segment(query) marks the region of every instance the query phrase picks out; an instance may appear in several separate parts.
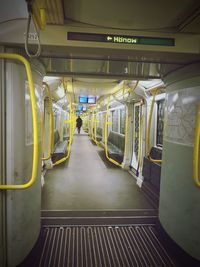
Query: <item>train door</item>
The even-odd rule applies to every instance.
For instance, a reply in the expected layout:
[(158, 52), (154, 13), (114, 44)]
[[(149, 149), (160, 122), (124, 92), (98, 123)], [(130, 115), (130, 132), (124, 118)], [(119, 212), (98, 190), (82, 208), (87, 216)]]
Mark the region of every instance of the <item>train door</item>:
[[(5, 95), (4, 96), (5, 92), (3, 89), (4, 85), (4, 80), (2, 79), (4, 67), (4, 65), (3, 61), (0, 61), (0, 112), (0, 160), (0, 183), (2, 184), (4, 183), (5, 175), (5, 116), (4, 118), (5, 110), (5, 101), (4, 103)], [(5, 264), (6, 255), (5, 250), (5, 219), (4, 221), (5, 215), (5, 192), (0, 192), (0, 266), (4, 266)]]
[(139, 159), (139, 149), (141, 146), (140, 141), (141, 143), (140, 137), (141, 125), (141, 116), (142, 110), (141, 103), (135, 103), (133, 107), (134, 111), (134, 115), (133, 130), (133, 145), (132, 152), (133, 150), (132, 156), (131, 167), (135, 169), (136, 170), (138, 169)]
[[(1, 135), (0, 142), (5, 144), (5, 152), (3, 155), (3, 162), (1, 159), (1, 164), (5, 162), (3, 169), (1, 167), (1, 180), (5, 179), (4, 184), (23, 184), (27, 183), (31, 176), (32, 168), (33, 138), (32, 118), (31, 105), (29, 90), (29, 86), (24, 66), (17, 62), (7, 61), (1, 79), (4, 83), (1, 91), (4, 95), (1, 94), (1, 100), (5, 105), (5, 112), (2, 117), (6, 120), (1, 120), (1, 130), (4, 129), (4, 131)], [(37, 63), (37, 72), (32, 71), (35, 88), (36, 101), (37, 105), (39, 123), (38, 127), (39, 131), (38, 141), (39, 155), (37, 178), (36, 182), (29, 188), (21, 190), (9, 190), (0, 192), (1, 203), (0, 210), (1, 214), (0, 219), (0, 238), (4, 241), (0, 251), (1, 255), (1, 266), (5, 266), (12, 267), (18, 265), (28, 254), (34, 245), (38, 237), (40, 230), (41, 190), (41, 182), (40, 178), (41, 172), (41, 136), (40, 132), (41, 126), (42, 100), (42, 81), (43, 75), (38, 73), (39, 65)], [(6, 263), (2, 254), (6, 255)], [(2, 234), (2, 231), (5, 235), (5, 238)], [(5, 207), (3, 207), (2, 202)]]

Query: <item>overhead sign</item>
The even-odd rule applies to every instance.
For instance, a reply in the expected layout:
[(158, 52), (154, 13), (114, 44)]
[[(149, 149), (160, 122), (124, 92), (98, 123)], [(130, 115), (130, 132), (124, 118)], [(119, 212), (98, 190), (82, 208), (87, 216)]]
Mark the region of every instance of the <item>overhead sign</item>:
[(74, 32), (68, 32), (67, 37), (68, 40), (79, 41), (103, 42), (108, 43), (128, 44), (133, 45), (150, 45), (169, 46), (175, 46), (175, 39), (173, 38), (154, 37), (136, 36), (121, 35), (107, 34), (86, 33)]

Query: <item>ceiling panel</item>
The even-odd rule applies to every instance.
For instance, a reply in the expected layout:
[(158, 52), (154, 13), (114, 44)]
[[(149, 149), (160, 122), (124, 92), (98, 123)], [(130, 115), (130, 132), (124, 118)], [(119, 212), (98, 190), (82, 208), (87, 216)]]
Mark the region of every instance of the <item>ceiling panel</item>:
[(22, 18), (26, 18), (28, 17), (27, 6), (25, 0), (6, 0), (3, 4), (3, 0), (1, 0), (0, 3), (0, 23), (4, 21), (5, 21)]
[(47, 20), (48, 24), (64, 25), (64, 17), (63, 8), (61, 0), (49, 0), (47, 1), (46, 2), (47, 16)]
[(199, 0), (159, 0), (161, 1), (153, 0), (149, 1), (145, 0), (126, 0), (122, 1), (110, 0), (103, 0), (99, 1), (95, 0), (63, 0), (65, 19), (69, 19), (75, 21), (97, 26), (124, 29), (138, 29), (142, 30), (159, 29), (175, 29), (196, 11), (200, 4)]

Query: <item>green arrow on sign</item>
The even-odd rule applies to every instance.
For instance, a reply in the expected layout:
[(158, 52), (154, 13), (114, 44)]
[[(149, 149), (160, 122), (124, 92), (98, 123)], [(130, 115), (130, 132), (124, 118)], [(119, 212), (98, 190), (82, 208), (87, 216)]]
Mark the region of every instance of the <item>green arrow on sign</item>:
[(108, 41), (112, 40), (112, 37), (108, 36), (107, 38), (107, 42)]

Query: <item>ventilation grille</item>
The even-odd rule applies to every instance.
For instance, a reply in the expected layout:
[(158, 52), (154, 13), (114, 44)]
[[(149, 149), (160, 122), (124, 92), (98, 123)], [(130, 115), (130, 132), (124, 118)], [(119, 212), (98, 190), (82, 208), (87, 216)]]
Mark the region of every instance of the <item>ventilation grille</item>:
[(137, 226), (79, 226), (43, 227), (44, 242), (40, 258), (35, 266), (45, 267), (48, 266), (92, 267), (101, 266), (110, 266), (117, 267), (128, 266), (145, 267), (143, 266), (160, 267), (165, 266), (170, 267), (175, 265), (163, 246), (153, 225), (141, 225)]

